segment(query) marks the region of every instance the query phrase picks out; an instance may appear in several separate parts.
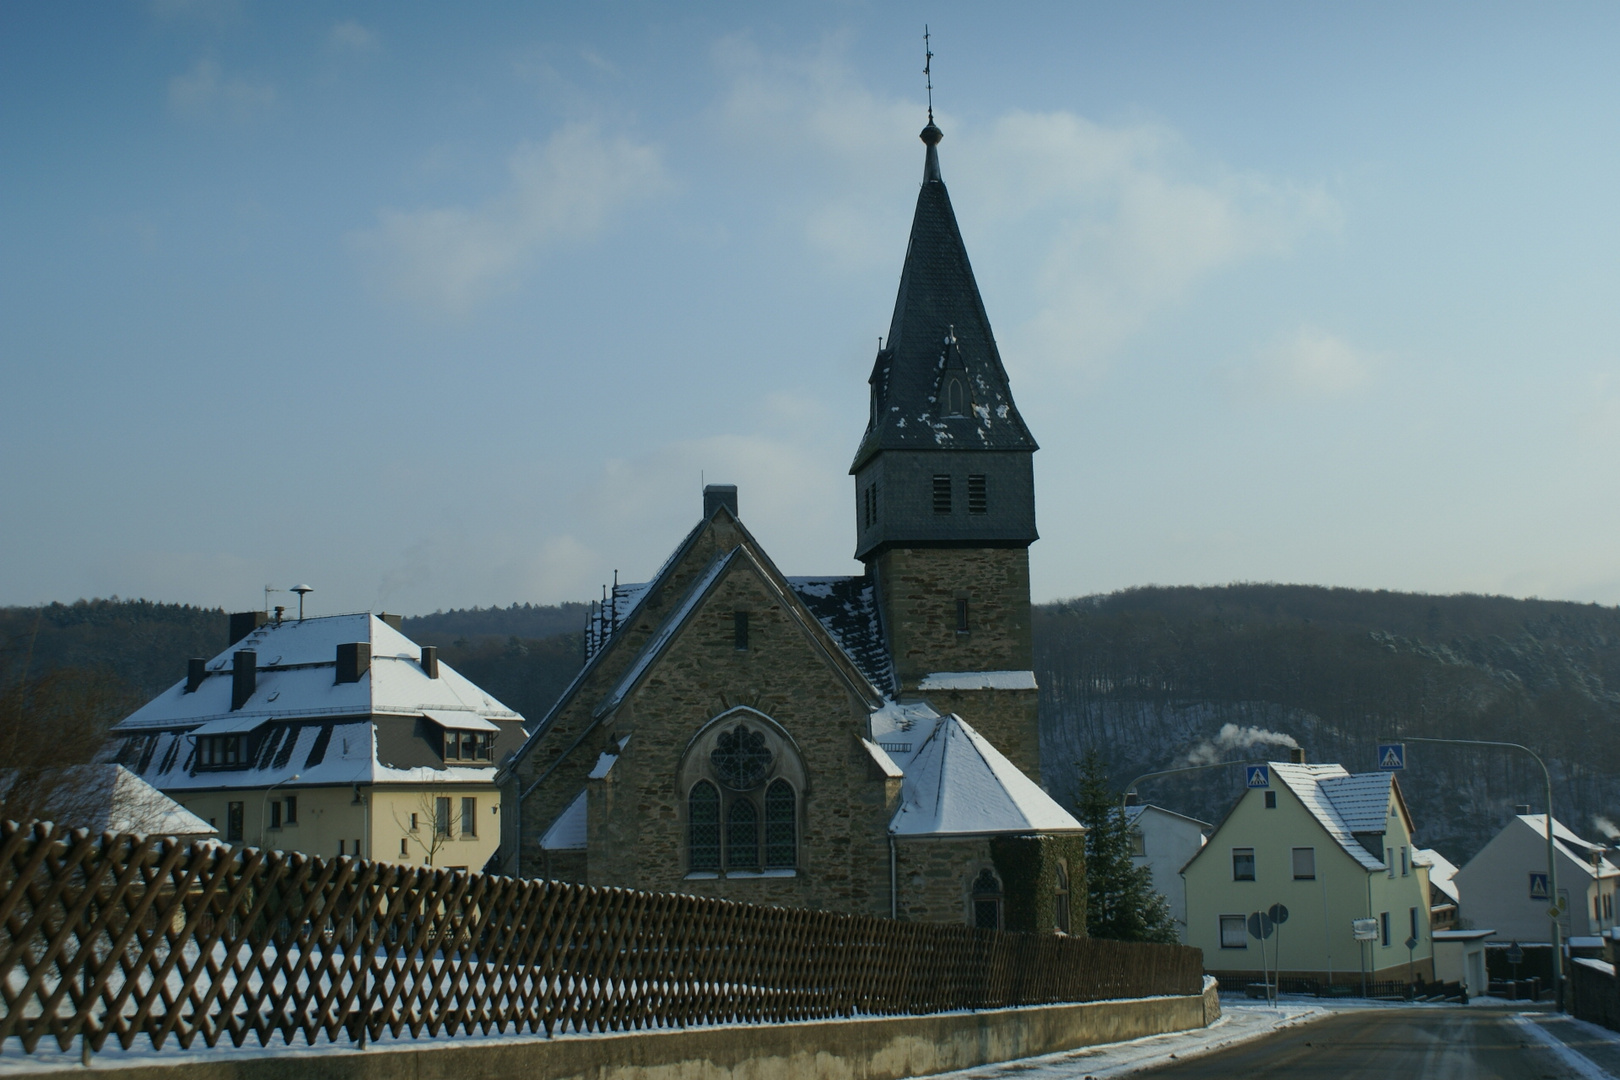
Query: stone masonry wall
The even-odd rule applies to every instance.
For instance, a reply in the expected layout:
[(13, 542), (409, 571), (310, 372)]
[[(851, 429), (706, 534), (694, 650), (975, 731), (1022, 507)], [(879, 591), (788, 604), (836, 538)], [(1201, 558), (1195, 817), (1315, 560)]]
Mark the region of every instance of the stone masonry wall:
[[(606, 734), (630, 739), (608, 776), (591, 793), (589, 883), (688, 893), (760, 903), (882, 915), (890, 912), (886, 825), (895, 809), (899, 786), (884, 778), (858, 740), (866, 728), (866, 708), (751, 566), (739, 560), (716, 585), (638, 688), (603, 726)], [(677, 769), (688, 744), (711, 720), (739, 704), (765, 713), (797, 743), (805, 773), (796, 876), (687, 876), (686, 791), (678, 789)], [(749, 612), (749, 649), (736, 649), (734, 612)]]
[[(896, 548), (885, 551), (875, 559), (885, 623), (898, 673), (908, 691), (928, 673), (946, 671), (1032, 670), (1033, 662), (1028, 554), (1025, 548)], [(969, 600), (969, 631), (958, 633), (956, 599)]]
[(955, 691), (925, 690), (907, 696), (925, 699), (936, 711), (960, 715), (1024, 773), (1039, 785), (1041, 780), (1038, 704), (1038, 692), (1033, 690), (1007, 691), (1003, 690)]
[(983, 869), (995, 870), (988, 837), (948, 837), (898, 840), (896, 847), (896, 861), (899, 895), (898, 918), (908, 921), (971, 924), (970, 894), (973, 881)]

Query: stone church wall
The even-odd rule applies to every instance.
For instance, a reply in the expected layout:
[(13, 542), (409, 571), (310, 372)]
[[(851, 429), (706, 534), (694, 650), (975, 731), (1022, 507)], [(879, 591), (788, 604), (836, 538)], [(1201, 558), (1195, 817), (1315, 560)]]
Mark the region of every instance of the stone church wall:
[[(889, 908), (886, 827), (899, 791), (876, 771), (858, 739), (866, 724), (866, 710), (750, 567), (739, 564), (715, 588), (631, 698), (618, 708), (612, 727), (617, 735), (631, 738), (592, 804), (590, 883), (689, 893), (761, 903), (886, 915)], [(807, 783), (801, 797), (797, 876), (686, 876), (686, 791), (677, 789), (677, 769), (689, 742), (712, 719), (739, 705), (759, 710), (787, 731), (801, 752)], [(749, 612), (749, 649), (736, 649), (734, 612)]]

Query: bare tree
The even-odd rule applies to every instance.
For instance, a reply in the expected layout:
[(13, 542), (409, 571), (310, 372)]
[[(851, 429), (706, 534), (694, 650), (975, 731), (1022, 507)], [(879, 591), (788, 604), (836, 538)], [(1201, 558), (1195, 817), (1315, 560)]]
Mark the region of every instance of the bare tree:
[(0, 759), (5, 771), (0, 783), (0, 817), (18, 821), (59, 817), (64, 821), (84, 821), (93, 810), (94, 793), (82, 790), (71, 769), (105, 758), (109, 753), (107, 733), (110, 724), (134, 707), (131, 691), (116, 679), (98, 672), (64, 667), (32, 677), (25, 662), (19, 675), (0, 679)]
[(393, 817), (404, 833), (408, 844), (420, 851), (427, 866), (434, 866), (440, 852), (452, 837), (454, 826), (454, 800), (452, 795), (431, 787), (425, 787), (418, 792), (415, 807), (404, 820), (397, 810)]

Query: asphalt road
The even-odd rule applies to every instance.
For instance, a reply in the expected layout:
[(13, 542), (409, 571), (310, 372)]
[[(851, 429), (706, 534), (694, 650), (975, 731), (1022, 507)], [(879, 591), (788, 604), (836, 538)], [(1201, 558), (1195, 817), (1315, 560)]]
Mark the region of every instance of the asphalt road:
[(1271, 1036), (1186, 1062), (1169, 1064), (1140, 1074), (1151, 1078), (1286, 1078), (1292, 1080), (1387, 1080), (1393, 1078), (1431, 1080), (1558, 1080), (1582, 1076), (1513, 1020), (1513, 1009), (1472, 1007), (1451, 1009), (1405, 1009), (1350, 1011)]

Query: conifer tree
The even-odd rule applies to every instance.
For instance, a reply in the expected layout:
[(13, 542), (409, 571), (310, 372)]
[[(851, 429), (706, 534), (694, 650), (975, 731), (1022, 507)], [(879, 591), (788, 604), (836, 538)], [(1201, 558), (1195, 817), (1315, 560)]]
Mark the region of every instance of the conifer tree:
[(1111, 790), (1101, 757), (1093, 747), (1080, 764), (1080, 787), (1077, 803), (1080, 821), (1086, 826), (1087, 933), (1090, 937), (1113, 940), (1173, 943), (1179, 940), (1166, 898), (1153, 890), (1150, 869), (1132, 863), (1132, 830), (1122, 810), (1120, 796)]

